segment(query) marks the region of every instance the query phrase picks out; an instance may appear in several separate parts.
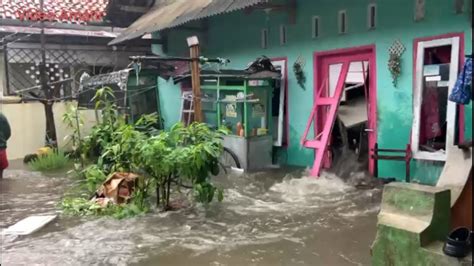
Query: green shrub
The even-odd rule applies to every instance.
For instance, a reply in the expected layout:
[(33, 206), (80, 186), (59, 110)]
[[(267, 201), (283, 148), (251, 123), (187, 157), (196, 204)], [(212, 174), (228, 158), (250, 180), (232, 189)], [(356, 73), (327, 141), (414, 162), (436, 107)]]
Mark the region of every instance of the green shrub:
[(70, 216), (111, 216), (115, 218), (120, 219), (132, 217), (143, 214), (149, 212), (149, 205), (143, 206), (137, 204), (135, 200), (128, 204), (123, 204), (119, 205), (113, 204), (109, 204), (105, 207), (101, 207), (98, 203), (92, 201), (84, 198), (65, 198), (61, 201), (60, 206), (64, 214)]
[(87, 190), (90, 192), (94, 192), (97, 190), (98, 186), (102, 184), (106, 179), (107, 177), (100, 168), (96, 165), (91, 165), (82, 171), (86, 181)]
[(69, 161), (70, 163), (68, 156), (65, 155), (64, 152), (60, 151), (55, 151), (44, 155), (37, 157), (39, 158), (34, 159), (27, 164), (35, 171), (49, 171), (62, 169), (69, 165)]
[(228, 132), (223, 129), (213, 130), (207, 125), (203, 123), (193, 123), (187, 127), (181, 123), (177, 123), (168, 131), (159, 132), (153, 128), (159, 118), (154, 114), (144, 116), (135, 123), (127, 124), (125, 117), (117, 111), (117, 106), (110, 99), (114, 99), (113, 92), (110, 88), (106, 87), (97, 91), (95, 98), (96, 104), (96, 110), (100, 109), (102, 114), (100, 121), (92, 130), (90, 134), (84, 137), (80, 151), (83, 157), (96, 162), (80, 172), (86, 189), (89, 193), (94, 192), (110, 173), (117, 172), (135, 173), (140, 176), (136, 183), (132, 197), (132, 201), (124, 205), (118, 205), (110, 204), (103, 208), (83, 196), (64, 199), (61, 206), (65, 214), (76, 215), (106, 215), (122, 218), (148, 212), (151, 205), (150, 198), (152, 192), (156, 192), (156, 206), (164, 211), (173, 209), (170, 203), (171, 193), (181, 193), (180, 188), (192, 189), (195, 200), (206, 205), (215, 199), (223, 201), (223, 190), (216, 187), (210, 180), (210, 175), (217, 175), (219, 170), (218, 160), (223, 150), (222, 138)]

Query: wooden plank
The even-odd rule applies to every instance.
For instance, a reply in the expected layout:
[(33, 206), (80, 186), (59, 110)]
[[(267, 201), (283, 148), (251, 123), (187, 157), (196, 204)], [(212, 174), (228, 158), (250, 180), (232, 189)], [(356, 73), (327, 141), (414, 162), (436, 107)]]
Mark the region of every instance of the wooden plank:
[(442, 187), (451, 190), (451, 207), (455, 204), (467, 182), (470, 173), (472, 168), (472, 149), (465, 150), (459, 149), (453, 149), (451, 153), (448, 154), (446, 162), (436, 185), (436, 187)]
[[(315, 118), (316, 113), (318, 105), (314, 104), (311, 111), (310, 116), (306, 125), (306, 127), (303, 135), (300, 141), (300, 145), (303, 146), (304, 146), (307, 141), (307, 137), (312, 124)], [(318, 91), (322, 91), (323, 85), (324, 87), (325, 82), (323, 82), (320, 86), (320, 90)]]
[(404, 161), (406, 160), (405, 156), (397, 156), (381, 155), (373, 155), (372, 158), (378, 160), (389, 160), (400, 161)]
[(5, 234), (14, 235), (28, 235), (33, 233), (39, 230), (55, 219), (58, 215), (46, 215), (42, 216), (30, 216), (26, 218), (7, 228), (4, 232)]
[(194, 120), (198, 122), (203, 122), (201, 109), (201, 98), (200, 75), (200, 71), (199, 58), (200, 54), (199, 49), (199, 42), (196, 36), (192, 36), (187, 39), (190, 49), (191, 65), (191, 72), (192, 88), (194, 99), (193, 103), (194, 105)]
[(338, 112), (338, 117), (342, 122), (346, 128), (350, 128), (365, 122), (368, 120), (367, 109), (367, 103), (365, 99), (361, 98), (349, 103), (345, 105), (340, 105)]
[[(234, 86), (224, 85), (220, 85), (219, 88), (219, 90), (231, 90), (240, 91), (244, 91), (244, 86)], [(202, 88), (200, 89), (211, 90), (217, 90), (217, 86), (215, 85), (204, 85), (200, 87)]]
[(397, 149), (377, 149), (378, 152), (388, 152), (401, 153), (405, 153), (406, 151), (407, 150)]
[[(334, 97), (332, 97), (332, 105), (330, 105), (329, 112), (327, 115), (327, 118), (322, 131), (323, 133), (321, 139), (321, 148), (316, 149), (316, 154), (315, 159), (311, 173), (312, 176), (319, 176), (322, 165), (322, 162), (324, 158), (324, 154), (326, 151), (331, 133), (334, 125), (340, 99), (341, 99), (349, 67), (350, 62), (346, 61), (343, 64), (338, 81)], [(319, 106), (318, 99), (316, 99), (316, 105)]]

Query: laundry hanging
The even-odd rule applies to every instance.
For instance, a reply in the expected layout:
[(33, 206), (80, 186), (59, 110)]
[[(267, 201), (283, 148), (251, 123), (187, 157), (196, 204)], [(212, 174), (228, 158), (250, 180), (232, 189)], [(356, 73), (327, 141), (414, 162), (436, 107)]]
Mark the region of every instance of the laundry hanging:
[(424, 101), (421, 110), (421, 116), (422, 122), (420, 126), (420, 143), (425, 144), (429, 139), (433, 139), (442, 135), (441, 122), (440, 116), (439, 101), (439, 95), (438, 91), (436, 87), (427, 87), (423, 92), (423, 97)]
[(460, 74), (452, 91), (449, 97), (449, 100), (456, 103), (464, 105), (468, 104), (472, 98), (472, 93), (471, 89), (472, 83), (472, 58), (466, 58), (462, 73)]

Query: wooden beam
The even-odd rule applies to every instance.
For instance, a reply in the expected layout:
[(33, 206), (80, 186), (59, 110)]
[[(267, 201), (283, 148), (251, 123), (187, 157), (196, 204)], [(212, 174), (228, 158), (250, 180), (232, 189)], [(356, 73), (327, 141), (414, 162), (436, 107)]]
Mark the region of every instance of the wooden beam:
[(200, 77), (200, 73), (199, 58), (200, 54), (199, 47), (199, 42), (197, 36), (192, 36), (187, 39), (190, 50), (190, 56), (192, 60), (191, 65), (192, 89), (193, 93), (194, 109), (194, 120), (197, 122), (203, 122), (202, 116), (201, 101)]
[(146, 12), (151, 8), (143, 6), (123, 5), (117, 5), (118, 8), (122, 11), (133, 13), (144, 13)]

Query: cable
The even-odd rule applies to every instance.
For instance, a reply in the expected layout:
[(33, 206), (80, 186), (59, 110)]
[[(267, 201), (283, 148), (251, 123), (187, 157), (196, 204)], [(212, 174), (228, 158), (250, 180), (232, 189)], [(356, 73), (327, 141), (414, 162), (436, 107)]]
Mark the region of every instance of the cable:
[[(3, 37), (2, 37), (0, 41), (2, 42), (6, 39), (11, 36), (13, 36), (19, 33), (18, 31), (15, 32), (10, 34)], [(41, 21), (38, 21), (28, 26), (27, 28), (31, 28), (35, 25), (39, 23)]]

